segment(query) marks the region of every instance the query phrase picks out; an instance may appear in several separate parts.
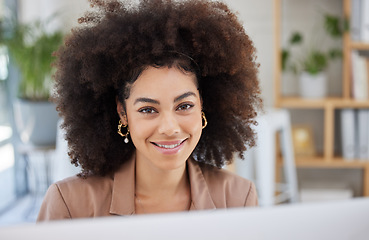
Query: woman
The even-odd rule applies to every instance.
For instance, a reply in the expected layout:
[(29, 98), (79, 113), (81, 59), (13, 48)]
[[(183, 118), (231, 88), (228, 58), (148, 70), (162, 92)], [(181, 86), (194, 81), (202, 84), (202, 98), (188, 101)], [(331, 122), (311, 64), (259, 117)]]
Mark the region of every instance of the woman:
[(81, 174), (53, 184), (47, 192), (38, 217), (39, 221), (57, 219), (139, 214), (250, 206), (258, 205), (254, 183), (219, 168), (230, 163), (236, 151), (241, 157), (247, 146), (254, 146), (254, 134), (251, 128), (256, 116), (256, 109), (261, 106), (254, 46), (235, 16), (224, 3), (205, 0), (172, 1), (168, 0), (143, 0), (135, 6), (128, 2), (91, 0), (92, 6), (98, 8), (80, 19), (81, 26), (73, 30), (57, 53), (56, 91), (55, 98), (60, 113), (63, 117), (71, 162), (82, 167)]

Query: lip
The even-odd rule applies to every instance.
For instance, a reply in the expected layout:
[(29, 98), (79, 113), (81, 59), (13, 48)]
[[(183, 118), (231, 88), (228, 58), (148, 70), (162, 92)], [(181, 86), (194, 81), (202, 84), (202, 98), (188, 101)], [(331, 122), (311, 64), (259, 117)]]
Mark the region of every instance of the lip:
[[(179, 152), (182, 148), (187, 140), (187, 138), (183, 140), (170, 141), (166, 141), (152, 142), (151, 143), (154, 147), (156, 149), (161, 153), (166, 155), (175, 154)], [(178, 145), (174, 147), (173, 146), (173, 145)], [(165, 147), (166, 146), (168, 147)]]

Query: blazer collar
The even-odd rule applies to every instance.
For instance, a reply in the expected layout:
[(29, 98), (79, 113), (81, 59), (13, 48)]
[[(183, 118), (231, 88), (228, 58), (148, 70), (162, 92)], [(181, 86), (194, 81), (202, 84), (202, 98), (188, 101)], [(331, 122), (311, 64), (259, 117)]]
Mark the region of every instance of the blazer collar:
[[(116, 215), (131, 215), (135, 213), (135, 201), (134, 197), (135, 193), (135, 154), (129, 161), (124, 163), (121, 167), (114, 175), (113, 185), (112, 190), (112, 197), (110, 209), (110, 213)], [(194, 160), (190, 158), (187, 162), (187, 167), (189, 176), (191, 192), (191, 197), (192, 203), (189, 210), (216, 209), (216, 207), (210, 194), (208, 187), (201, 169), (198, 163)]]
[(191, 158), (187, 161), (187, 167), (189, 176), (191, 192), (192, 203), (190, 209), (191, 210), (217, 209), (210, 194), (209, 189), (204, 177), (202, 170), (199, 165), (199, 163)]
[(129, 160), (130, 161), (125, 162), (117, 172), (115, 172), (113, 181), (112, 196), (110, 211), (111, 214), (120, 215), (131, 215), (135, 213), (135, 203), (134, 199), (135, 191), (135, 155)]

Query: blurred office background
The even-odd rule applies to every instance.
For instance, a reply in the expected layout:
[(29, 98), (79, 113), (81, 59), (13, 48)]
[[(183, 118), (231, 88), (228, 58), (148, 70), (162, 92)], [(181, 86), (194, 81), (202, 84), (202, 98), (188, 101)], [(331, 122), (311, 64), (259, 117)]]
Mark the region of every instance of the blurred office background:
[[(35, 221), (43, 196), (49, 184), (66, 176), (75, 174), (78, 170), (68, 164), (66, 145), (63, 141), (62, 132), (58, 130), (53, 143), (39, 146), (25, 144), (16, 126), (16, 108), (13, 103), (17, 101), (17, 88), (21, 76), (18, 70), (8, 58), (6, 49), (1, 47), (0, 52), (0, 226)], [(266, 111), (262, 114), (268, 115), (276, 106), (276, 95), (291, 96), (299, 95), (297, 74), (291, 74), (279, 85), (275, 84), (276, 75), (286, 75), (275, 68), (279, 66), (276, 60), (276, 48), (286, 48), (291, 35), (296, 31), (300, 32), (308, 46), (317, 43), (323, 48), (328, 48), (334, 43), (316, 40), (325, 15), (329, 14), (343, 18), (344, 0), (314, 0), (310, 1), (298, 0), (258, 0), (224, 0), (238, 13), (247, 33), (254, 42), (257, 52), (257, 60), (260, 64), (259, 77)], [(341, 127), (340, 122), (340, 109), (334, 109), (334, 140), (332, 144), (326, 142), (327, 110), (323, 107), (300, 107), (304, 104), (293, 107), (286, 107), (291, 123), (291, 129), (297, 126), (306, 131), (301, 134), (309, 141), (306, 156), (316, 161), (320, 159), (321, 163), (310, 164), (303, 161), (299, 165), (297, 159), (293, 158), (296, 163), (293, 167), (297, 174), (298, 202), (321, 201), (345, 199), (367, 195), (365, 188), (365, 170), (369, 165), (365, 163), (344, 165), (345, 159), (331, 163), (327, 156), (325, 147), (333, 145), (333, 156), (342, 155)], [(0, 0), (0, 19), (10, 14), (17, 17), (18, 21), (25, 23), (38, 19), (45, 20), (57, 12), (55, 19), (49, 27), (49, 32), (59, 28), (66, 34), (76, 25), (78, 17), (89, 8), (89, 2), (85, 0)], [(331, 62), (326, 70), (328, 78), (328, 96), (340, 98), (343, 94), (342, 73), (344, 62), (341, 58)], [(236, 164), (230, 169), (240, 174), (252, 178), (256, 176), (244, 168), (257, 169), (255, 162), (256, 154), (247, 152), (246, 160), (240, 163), (236, 156)], [(271, 145), (277, 150), (275, 159), (276, 169), (275, 178), (284, 182), (287, 175), (278, 159), (280, 149), (292, 152), (281, 139)], [(275, 19), (276, 7), (283, 13), (279, 22)], [(275, 46), (276, 35), (280, 37), (280, 46)], [(338, 43), (342, 50), (343, 42), (341, 38)], [(324, 105), (324, 100), (317, 100), (319, 104)], [(291, 203), (288, 199), (283, 203)], [(273, 133), (280, 132), (277, 128)], [(260, 149), (264, 146), (259, 144)]]

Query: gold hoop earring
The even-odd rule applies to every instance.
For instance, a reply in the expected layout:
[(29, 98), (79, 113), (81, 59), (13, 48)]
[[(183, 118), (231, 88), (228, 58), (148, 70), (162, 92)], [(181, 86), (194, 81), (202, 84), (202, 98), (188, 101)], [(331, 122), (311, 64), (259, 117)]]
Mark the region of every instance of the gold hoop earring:
[[(127, 144), (129, 141), (128, 136), (130, 132), (127, 124), (123, 125), (121, 122), (121, 120), (119, 120), (118, 129), (117, 133), (121, 136), (124, 137), (125, 137), (124, 142)], [(127, 128), (127, 130), (126, 134), (123, 134), (121, 131), (122, 126), (123, 128)]]
[(205, 114), (202, 110), (202, 118), (203, 122), (202, 125), (202, 129), (204, 129), (207, 125), (208, 124), (207, 120), (205, 116)]

